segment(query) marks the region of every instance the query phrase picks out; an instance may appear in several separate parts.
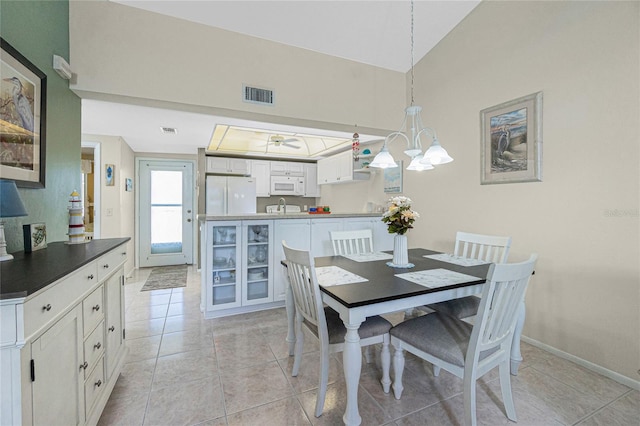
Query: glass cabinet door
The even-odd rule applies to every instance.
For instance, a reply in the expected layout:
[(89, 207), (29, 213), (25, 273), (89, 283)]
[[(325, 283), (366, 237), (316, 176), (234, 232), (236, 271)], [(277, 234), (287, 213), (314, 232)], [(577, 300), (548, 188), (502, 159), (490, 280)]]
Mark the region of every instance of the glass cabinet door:
[(272, 246), (272, 221), (245, 221), (243, 224), (245, 239), (246, 264), (244, 266), (245, 285), (243, 289), (243, 304), (264, 303), (273, 299), (272, 293), (271, 282), (272, 270), (271, 272)]
[(211, 246), (210, 251), (208, 270), (210, 275), (208, 278), (211, 288), (211, 298), (209, 302), (212, 304), (214, 309), (218, 307), (224, 308), (228, 308), (241, 305), (241, 277), (236, 273), (239, 262), (241, 258), (240, 231), (240, 227), (238, 222), (216, 222), (211, 224), (209, 238)]

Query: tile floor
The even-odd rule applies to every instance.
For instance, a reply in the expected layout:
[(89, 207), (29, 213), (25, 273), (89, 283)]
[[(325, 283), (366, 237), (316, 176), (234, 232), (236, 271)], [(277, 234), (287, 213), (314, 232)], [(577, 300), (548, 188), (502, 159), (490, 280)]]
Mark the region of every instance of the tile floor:
[[(319, 418), (313, 417), (318, 377), (318, 343), (309, 336), (305, 342), (305, 353), (298, 377), (290, 377), (292, 363), (285, 340), (287, 327), (284, 308), (205, 321), (199, 310), (200, 284), (198, 271), (190, 267), (187, 288), (139, 292), (151, 269), (136, 271), (125, 287), (126, 333), (129, 352), (126, 363), (98, 425), (274, 425), (340, 425), (345, 406), (345, 392), (340, 353), (331, 359), (329, 384), (323, 415)], [(618, 383), (523, 342), (523, 361), (518, 377), (511, 377), (519, 425), (640, 425), (640, 393)], [(400, 401), (382, 391), (377, 364), (363, 364), (359, 393), (359, 405), (363, 425), (462, 425), (462, 381), (443, 370), (439, 378), (433, 376), (429, 365), (407, 354), (403, 396)], [(504, 415), (496, 371), (482, 378), (478, 386), (478, 423), (482, 425), (512, 424)]]

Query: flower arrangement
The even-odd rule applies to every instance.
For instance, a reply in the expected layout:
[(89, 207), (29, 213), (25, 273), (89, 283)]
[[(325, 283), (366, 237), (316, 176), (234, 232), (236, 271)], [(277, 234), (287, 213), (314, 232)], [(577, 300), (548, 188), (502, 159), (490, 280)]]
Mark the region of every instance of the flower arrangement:
[(404, 235), (408, 230), (413, 228), (412, 225), (416, 219), (420, 217), (418, 213), (410, 208), (412, 201), (410, 198), (403, 196), (389, 198), (389, 209), (383, 214), (382, 221), (388, 224), (388, 232), (393, 234)]

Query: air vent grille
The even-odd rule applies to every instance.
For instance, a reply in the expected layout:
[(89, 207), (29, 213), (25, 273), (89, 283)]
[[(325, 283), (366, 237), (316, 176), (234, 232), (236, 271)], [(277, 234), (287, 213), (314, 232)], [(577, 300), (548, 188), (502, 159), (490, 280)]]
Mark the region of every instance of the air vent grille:
[(243, 89), (245, 102), (257, 103), (265, 105), (274, 105), (274, 98), (273, 91), (268, 89), (264, 89), (247, 86), (244, 86)]
[(161, 132), (164, 134), (168, 134), (173, 135), (177, 134), (177, 130), (176, 128), (166, 127), (161, 127)]

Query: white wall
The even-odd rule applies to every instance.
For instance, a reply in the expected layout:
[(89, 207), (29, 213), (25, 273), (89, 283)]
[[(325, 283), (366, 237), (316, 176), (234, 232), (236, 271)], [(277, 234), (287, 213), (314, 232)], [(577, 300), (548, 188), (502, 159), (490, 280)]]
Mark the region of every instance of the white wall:
[[(482, 2), (458, 27), (416, 66), (416, 103), (424, 106), (422, 120), (437, 130), (441, 142), (456, 161), (429, 172), (404, 172), (405, 195), (412, 197), (421, 216), (409, 236), (409, 244), (451, 251), (456, 230), (513, 236), (512, 261), (524, 260), (532, 251), (541, 254), (527, 297), (527, 317), (524, 335), (637, 381), (640, 364), (640, 310), (639, 193), (640, 41), (639, 2)], [(480, 186), (480, 110), (536, 91), (543, 91), (543, 182)], [(331, 194), (323, 190), (322, 204), (347, 204), (355, 187), (335, 187)], [(378, 181), (372, 181), (369, 188), (372, 199), (382, 193)], [(392, 155), (406, 160), (399, 145), (392, 147)], [(361, 199), (352, 207), (360, 208)]]

